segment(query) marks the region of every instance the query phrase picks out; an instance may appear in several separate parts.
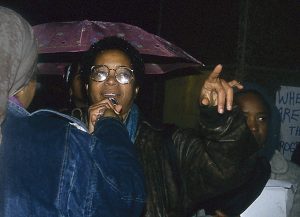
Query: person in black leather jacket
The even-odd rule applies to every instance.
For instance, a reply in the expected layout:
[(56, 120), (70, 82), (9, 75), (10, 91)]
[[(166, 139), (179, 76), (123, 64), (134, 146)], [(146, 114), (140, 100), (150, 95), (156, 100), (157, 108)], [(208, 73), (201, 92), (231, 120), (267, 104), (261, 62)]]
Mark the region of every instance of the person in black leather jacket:
[(206, 80), (199, 96), (199, 129), (159, 128), (153, 127), (150, 122), (144, 119), (134, 100), (143, 83), (144, 64), (139, 52), (129, 43), (121, 38), (111, 37), (101, 40), (90, 47), (82, 61), (82, 76), (86, 85), (89, 102), (88, 128), (92, 133), (96, 119), (101, 117), (105, 108), (116, 109), (119, 105), (123, 105), (120, 114), (130, 135), (132, 141), (138, 150), (139, 157), (144, 169), (148, 196), (147, 203), (143, 216), (148, 217), (170, 217), (176, 216), (180, 217), (191, 216), (198, 210), (202, 208), (202, 204), (209, 199), (240, 186), (252, 177), (257, 163), (256, 153), (259, 148), (247, 126), (243, 115), (237, 107), (232, 107), (233, 93), (233, 87), (243, 88), (236, 80), (227, 82), (219, 77), (223, 67), (218, 64)]

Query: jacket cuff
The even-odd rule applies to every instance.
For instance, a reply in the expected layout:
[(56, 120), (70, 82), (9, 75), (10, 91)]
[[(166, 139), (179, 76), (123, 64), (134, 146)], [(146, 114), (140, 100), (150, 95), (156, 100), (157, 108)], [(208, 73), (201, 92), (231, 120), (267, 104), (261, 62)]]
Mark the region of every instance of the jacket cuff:
[(96, 122), (95, 127), (93, 134), (96, 135), (103, 134), (104, 131), (109, 128), (109, 129), (114, 128), (122, 128), (126, 127), (124, 125), (119, 118), (115, 117), (100, 117), (98, 121)]
[(200, 106), (199, 123), (200, 132), (201, 132), (208, 137), (206, 138), (214, 139), (214, 140), (225, 134), (229, 129), (233, 130), (244, 122), (244, 117), (237, 105), (236, 107), (235, 105), (231, 111), (224, 110), (226, 111), (222, 114), (218, 113), (216, 107), (206, 106)]
[(214, 127), (222, 125), (228, 118), (233, 115), (232, 114), (237, 112), (239, 110), (237, 106), (233, 106), (232, 110), (231, 111), (225, 110), (226, 111), (222, 114), (218, 113), (217, 108), (216, 106), (209, 106), (201, 105), (202, 106), (199, 106), (200, 115), (199, 113), (200, 121), (200, 122), (208, 126), (209, 127)]

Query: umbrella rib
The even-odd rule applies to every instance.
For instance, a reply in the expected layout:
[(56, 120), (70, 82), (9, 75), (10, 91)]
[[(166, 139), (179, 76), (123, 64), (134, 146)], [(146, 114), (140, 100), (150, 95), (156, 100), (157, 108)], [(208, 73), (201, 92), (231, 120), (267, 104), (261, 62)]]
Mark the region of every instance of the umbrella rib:
[(85, 31), (85, 27), (82, 27), (80, 37), (79, 44), (81, 47), (81, 43), (83, 32)]

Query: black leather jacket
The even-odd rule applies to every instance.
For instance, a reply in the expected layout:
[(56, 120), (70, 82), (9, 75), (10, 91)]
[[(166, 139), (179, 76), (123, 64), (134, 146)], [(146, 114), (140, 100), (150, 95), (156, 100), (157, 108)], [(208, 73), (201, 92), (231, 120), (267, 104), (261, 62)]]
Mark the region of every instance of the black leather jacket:
[(215, 108), (202, 107), (200, 114), (200, 127), (198, 130), (192, 129), (156, 129), (147, 122), (142, 120), (140, 122), (137, 137), (135, 144), (138, 150), (139, 154), (145, 173), (148, 197), (147, 204), (143, 216), (148, 217), (181, 217), (190, 216), (196, 211), (202, 208), (201, 204), (207, 200), (223, 193), (239, 187), (252, 177), (257, 159), (255, 154), (259, 148), (247, 126), (242, 113), (236, 108), (222, 115), (216, 113)]

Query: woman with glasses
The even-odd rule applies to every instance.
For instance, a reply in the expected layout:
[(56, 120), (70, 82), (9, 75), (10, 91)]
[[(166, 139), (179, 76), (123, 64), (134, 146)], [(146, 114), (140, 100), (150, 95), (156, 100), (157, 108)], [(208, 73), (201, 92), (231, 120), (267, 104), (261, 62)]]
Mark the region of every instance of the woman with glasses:
[[(131, 64), (130, 60), (122, 51), (118, 50), (107, 50), (104, 55), (100, 55), (96, 57), (95, 61), (95, 65), (92, 66), (91, 69), (90, 81), (88, 85), (88, 94), (90, 102), (98, 102), (89, 108), (90, 113), (89, 120), (89, 131), (93, 133), (93, 127), (99, 115), (101, 116), (107, 108), (111, 108), (119, 115), (122, 120), (126, 120), (129, 113), (128, 112), (139, 89), (135, 84), (133, 71), (131, 68)], [(122, 104), (122, 110), (118, 113), (117, 108)], [(96, 110), (96, 113), (93, 112)]]
[[(82, 62), (83, 70), (83, 76), (87, 91), (89, 106), (88, 128), (90, 133), (93, 133), (95, 125), (106, 109), (112, 109), (123, 122), (127, 129), (130, 137), (136, 148), (144, 170), (148, 195), (146, 208), (143, 216), (152, 217), (159, 217), (176, 216), (181, 217), (190, 216), (201, 208), (201, 203), (211, 197), (216, 196), (243, 183), (255, 172), (252, 167), (256, 162), (255, 154), (258, 149), (254, 139), (247, 127), (242, 114), (237, 108), (232, 108), (233, 87), (243, 88), (237, 81), (227, 82), (219, 78), (223, 66), (218, 65), (207, 79), (201, 91), (199, 100), (201, 109), (200, 116), (200, 131), (189, 129), (157, 129), (144, 119), (134, 100), (143, 84), (144, 64), (140, 54), (129, 42), (117, 37), (108, 37), (97, 42), (88, 50)], [(231, 112), (225, 111), (224, 107)]]

